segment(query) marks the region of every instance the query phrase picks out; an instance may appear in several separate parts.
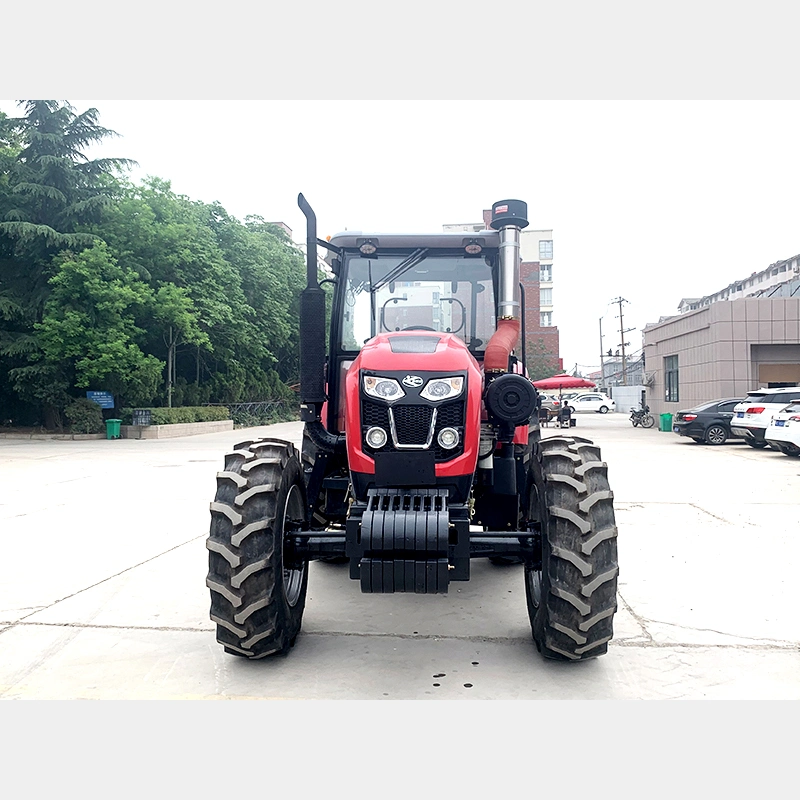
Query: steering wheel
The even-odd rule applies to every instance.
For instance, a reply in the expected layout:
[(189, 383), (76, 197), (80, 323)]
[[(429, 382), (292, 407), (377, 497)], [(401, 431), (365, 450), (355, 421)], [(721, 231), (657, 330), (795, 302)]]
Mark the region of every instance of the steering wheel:
[(409, 331), (420, 330), (436, 332), (436, 329), (431, 327), (425, 326), (411, 326), (401, 329), (404, 331)]

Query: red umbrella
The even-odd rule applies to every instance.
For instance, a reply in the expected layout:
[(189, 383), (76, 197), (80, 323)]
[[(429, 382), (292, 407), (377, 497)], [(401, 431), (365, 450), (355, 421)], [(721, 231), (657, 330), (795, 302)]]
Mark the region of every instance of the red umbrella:
[(566, 388), (592, 388), (597, 387), (595, 383), (585, 379), (566, 374), (563, 374), (532, 382), (535, 388), (547, 391), (550, 390), (562, 390)]

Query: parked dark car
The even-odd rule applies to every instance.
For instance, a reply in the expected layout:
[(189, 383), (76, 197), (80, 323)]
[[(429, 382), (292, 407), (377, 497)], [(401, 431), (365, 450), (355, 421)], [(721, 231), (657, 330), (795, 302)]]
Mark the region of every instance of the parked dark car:
[(679, 411), (673, 416), (673, 432), (692, 438), (695, 442), (716, 445), (724, 444), (731, 436), (730, 422), (734, 415), (733, 409), (738, 403), (742, 402), (740, 398), (726, 398), (712, 401), (699, 405), (692, 409)]

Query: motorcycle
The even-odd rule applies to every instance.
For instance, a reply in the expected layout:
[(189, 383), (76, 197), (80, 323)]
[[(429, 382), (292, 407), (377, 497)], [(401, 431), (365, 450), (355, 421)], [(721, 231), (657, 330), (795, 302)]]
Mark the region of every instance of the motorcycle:
[(645, 405), (642, 409), (631, 408), (631, 413), (630, 420), (634, 428), (640, 425), (644, 428), (651, 428), (654, 424), (654, 419), (650, 413), (649, 406)]

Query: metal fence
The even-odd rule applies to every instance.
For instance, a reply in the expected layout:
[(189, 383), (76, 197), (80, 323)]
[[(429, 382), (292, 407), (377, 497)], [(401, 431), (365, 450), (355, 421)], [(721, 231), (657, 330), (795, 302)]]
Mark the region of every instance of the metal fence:
[(207, 406), (221, 406), (227, 408), (235, 425), (243, 427), (268, 424), (285, 421), (291, 421), (299, 419), (299, 411), (298, 400), (268, 399), (258, 401), (235, 403), (208, 403)]

